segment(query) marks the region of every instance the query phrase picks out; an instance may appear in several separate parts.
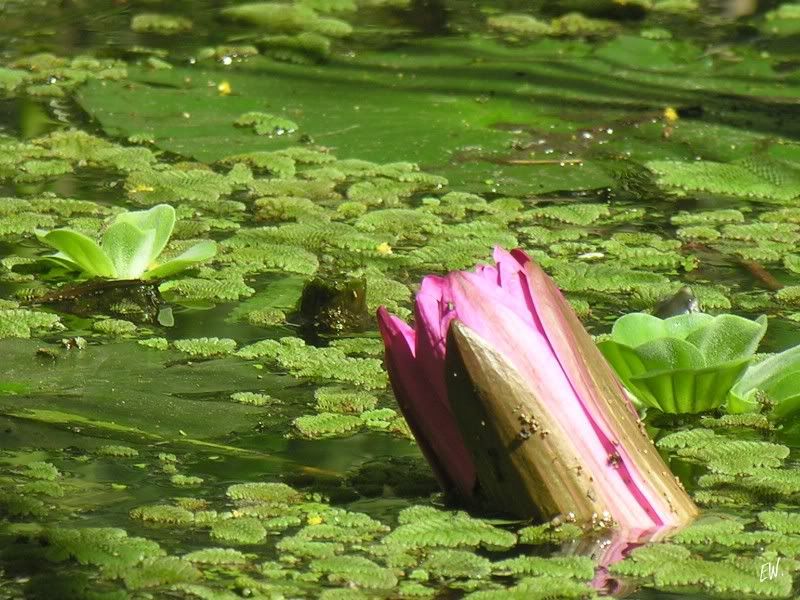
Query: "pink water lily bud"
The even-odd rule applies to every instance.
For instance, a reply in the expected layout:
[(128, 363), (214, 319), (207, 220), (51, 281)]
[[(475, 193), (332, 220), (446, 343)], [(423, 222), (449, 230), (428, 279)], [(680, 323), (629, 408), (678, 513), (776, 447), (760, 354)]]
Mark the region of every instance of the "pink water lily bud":
[(679, 525), (691, 520), (698, 511), (653, 446), (618, 379), (552, 280), (522, 250), (507, 251), (495, 249), (495, 266), (478, 266), (474, 272), (454, 271), (443, 277), (425, 276), (415, 301), (415, 329), (381, 307), (377, 317), (386, 348), (386, 362), (395, 395), (414, 435), (443, 487), (467, 502), (525, 518), (549, 519), (564, 514), (578, 521), (612, 523), (624, 529), (648, 530)]

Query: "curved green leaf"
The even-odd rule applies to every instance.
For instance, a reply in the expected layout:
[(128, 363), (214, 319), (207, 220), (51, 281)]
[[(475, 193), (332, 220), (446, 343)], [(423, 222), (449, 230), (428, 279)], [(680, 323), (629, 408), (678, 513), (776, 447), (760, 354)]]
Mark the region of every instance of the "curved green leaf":
[(167, 204), (159, 204), (147, 210), (141, 211), (131, 211), (120, 214), (114, 219), (114, 224), (125, 222), (134, 225), (143, 231), (154, 230), (154, 236), (148, 259), (148, 265), (154, 262), (165, 248), (173, 231), (176, 220), (176, 213), (174, 208)]
[(701, 369), (706, 366), (706, 362), (701, 352), (693, 345), (687, 341), (680, 339), (668, 337), (654, 339), (638, 346), (635, 351), (648, 371), (690, 370)]
[(611, 335), (611, 339), (615, 342), (634, 348), (651, 340), (657, 338), (661, 338), (667, 335), (663, 320), (655, 316), (644, 313), (632, 313), (623, 316), (616, 321), (613, 326)]
[(768, 321), (764, 315), (753, 321), (736, 315), (724, 314), (714, 318), (710, 324), (691, 333), (685, 340), (696, 346), (705, 359), (706, 364), (710, 366), (736, 360), (742, 360), (753, 355), (766, 331)]
[(114, 264), (119, 279), (140, 279), (150, 263), (150, 257), (156, 233), (154, 229), (144, 230), (126, 221), (117, 221), (108, 228), (103, 237), (103, 248)]
[(651, 399), (654, 407), (664, 412), (676, 414), (699, 413), (714, 409), (723, 403), (731, 387), (747, 366), (747, 360), (716, 367), (699, 370), (678, 370), (649, 373), (632, 377), (629, 384), (632, 392), (638, 397)]
[(144, 273), (141, 277), (146, 280), (166, 277), (202, 262), (211, 258), (216, 254), (216, 243), (210, 240), (206, 240), (194, 245), (178, 256)]
[(100, 246), (94, 240), (83, 234), (67, 229), (58, 229), (43, 234), (37, 232), (38, 239), (44, 243), (56, 249), (88, 275), (102, 277), (116, 278), (117, 274), (113, 262)]
[(703, 328), (713, 322), (715, 317), (706, 313), (692, 312), (671, 317), (664, 320), (664, 325), (667, 336), (681, 339), (685, 339), (694, 332)]

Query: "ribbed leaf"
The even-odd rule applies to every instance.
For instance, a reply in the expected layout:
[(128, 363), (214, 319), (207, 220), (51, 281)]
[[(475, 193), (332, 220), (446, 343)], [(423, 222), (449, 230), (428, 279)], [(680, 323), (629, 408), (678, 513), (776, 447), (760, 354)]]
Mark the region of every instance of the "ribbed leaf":
[(94, 240), (80, 233), (64, 229), (57, 229), (44, 234), (36, 233), (39, 240), (64, 254), (67, 259), (75, 263), (81, 270), (90, 275), (101, 277), (116, 277), (115, 267), (112, 261)]
[(635, 352), (641, 360), (647, 371), (666, 371), (688, 369), (700, 369), (706, 366), (705, 360), (702, 354), (695, 346), (688, 342), (677, 338), (665, 337), (647, 342), (635, 348)]
[(127, 221), (118, 221), (109, 227), (102, 238), (103, 249), (113, 263), (118, 279), (140, 279), (148, 267), (156, 234), (154, 229), (143, 230)]
[(142, 279), (154, 279), (166, 277), (202, 262), (211, 258), (215, 255), (217, 250), (216, 243), (207, 239), (194, 245), (175, 258), (167, 261), (148, 271), (142, 275)]
[(155, 261), (165, 247), (173, 231), (176, 219), (175, 209), (171, 206), (166, 204), (160, 204), (148, 210), (140, 211), (131, 211), (123, 213), (117, 216), (114, 223), (129, 223), (144, 231), (153, 230), (154, 234), (153, 241), (149, 252), (148, 265)]
[(775, 404), (773, 415), (777, 418), (781, 419), (800, 411), (800, 344), (749, 368), (731, 391), (728, 401), (728, 409), (733, 412), (744, 412), (757, 409), (757, 404), (754, 399), (756, 390), (763, 390)]
[(631, 391), (642, 401), (668, 413), (698, 413), (718, 407), (723, 403), (730, 388), (746, 367), (747, 359), (718, 367), (699, 370), (686, 369), (660, 372), (634, 376), (625, 384), (631, 386)]
[(696, 346), (705, 358), (708, 366), (750, 357), (755, 351), (766, 330), (767, 320), (765, 316), (759, 317), (755, 322), (735, 315), (724, 314), (716, 317), (706, 326), (691, 333), (686, 340)]

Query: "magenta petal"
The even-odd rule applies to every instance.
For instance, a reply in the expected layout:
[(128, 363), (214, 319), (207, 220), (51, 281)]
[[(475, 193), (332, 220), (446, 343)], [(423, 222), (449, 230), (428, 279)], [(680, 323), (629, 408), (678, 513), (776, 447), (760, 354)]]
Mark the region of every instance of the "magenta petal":
[[(605, 408), (606, 403), (627, 402), (618, 379), (595, 345), (554, 283), (532, 260), (525, 265), (537, 314), (543, 324), (553, 354), (557, 357), (582, 405), (588, 419), (595, 431), (595, 437), (601, 442), (609, 456), (616, 456), (616, 477), (609, 477), (609, 483), (613, 486), (621, 486), (616, 495), (619, 499), (624, 496), (635, 498), (648, 517), (654, 525), (670, 525), (674, 513), (648, 481), (648, 477), (638, 469), (637, 464), (624, 446), (616, 443), (615, 428), (608, 420), (613, 413)], [(625, 527), (636, 527), (645, 522), (632, 512), (613, 516)]]
[(466, 498), (471, 495), (475, 485), (475, 469), (462, 437), (456, 426), (455, 419), (445, 397), (439, 397), (440, 392), (432, 389), (429, 380), (421, 373), (420, 364), (416, 359), (405, 328), (397, 325), (399, 320), (382, 307), (378, 311), (378, 323), (386, 349), (386, 364), (393, 390), (399, 406), (417, 442), (443, 488), (447, 490), (455, 489)]
[(530, 314), (520, 315), (519, 306), (499, 290), (486, 288), (474, 274), (456, 272), (449, 276), (458, 318), (482, 337), (511, 362), (529, 384), (533, 393), (540, 398), (552, 400), (550, 411), (575, 442), (577, 456), (581, 456), (590, 472), (597, 474), (597, 489), (616, 521), (625, 527), (647, 524), (660, 524), (660, 519), (640, 488), (638, 473), (630, 473), (625, 462), (619, 466), (609, 463), (609, 457), (618, 451), (610, 437), (598, 426), (596, 414), (584, 406), (584, 398), (575, 387), (567, 376), (548, 339), (542, 334)]
[(384, 340), (388, 339), (392, 340), (392, 345), (399, 343), (399, 337), (403, 338), (413, 356), (416, 342), (416, 335), (414, 329), (403, 320), (395, 315), (390, 314), (385, 307), (381, 306), (377, 312), (378, 323)]

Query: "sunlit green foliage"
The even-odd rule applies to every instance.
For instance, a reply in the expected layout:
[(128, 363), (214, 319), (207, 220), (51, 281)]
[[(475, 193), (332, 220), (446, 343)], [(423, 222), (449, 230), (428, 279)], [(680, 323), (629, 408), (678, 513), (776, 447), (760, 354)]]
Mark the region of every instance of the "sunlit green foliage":
[[(577, 524), (501, 524), (429, 507), (437, 485), (422, 458), (399, 436), (409, 435), (388, 389), (375, 330), (314, 338), (297, 322), (297, 302), (309, 277), (364, 278), (369, 312), (382, 305), (407, 318), (420, 276), (488, 261), (493, 245), (524, 246), (557, 280), (594, 333), (606, 332), (611, 318), (635, 310), (645, 311), (689, 282), (705, 311), (776, 317), (779, 345), (794, 335), (800, 214), (792, 206), (763, 208), (796, 201), (798, 156), (791, 116), (797, 92), (791, 37), (796, 20), (790, 3), (729, 23), (693, 0), (565, 3), (523, 16), (444, 2), (442, 19), (403, 0), (305, 0), (293, 2), (221, 3), (218, 10), (147, 7), (85, 11), (88, 25), (65, 3), (6, 1), (0, 37), (35, 10), (23, 38), (15, 35), (0, 70), (3, 110), (0, 163), (0, 218), (0, 330), (3, 346), (2, 393), (12, 446), (35, 438), (67, 451), (38, 452), (3, 471), (0, 499), (14, 565), (4, 583), (9, 596), (120, 597), (141, 596), (339, 598), (464, 596), (472, 598), (592, 598), (590, 559), (556, 555), (583, 544)], [(790, 595), (799, 547), (794, 513), (800, 494), (796, 465), (785, 453), (794, 440), (789, 418), (777, 423), (778, 398), (759, 395), (748, 404), (753, 413), (659, 422), (659, 444), (697, 501), (725, 516), (723, 526), (702, 521), (679, 538), (683, 546), (647, 545), (613, 568), (650, 594), (743, 597)], [(216, 239), (221, 249), (214, 262), (159, 286), (163, 301), (175, 310), (175, 330), (131, 315), (117, 326), (102, 303), (83, 315), (57, 304), (27, 305), (57, 288), (32, 259), (35, 230), (66, 227), (93, 237), (129, 204), (148, 207), (174, 202), (179, 220), (163, 256), (174, 257), (201, 239)], [(23, 53), (67, 40), (37, 26), (40, 13), (69, 33), (72, 22), (86, 25), (80, 53), (111, 38), (114, 60)], [(72, 529), (88, 523), (114, 523), (163, 543), (127, 536), (123, 530)], [(761, 584), (759, 568), (780, 554), (781, 578)], [(758, 32), (757, 50), (734, 39), (741, 32)], [(334, 434), (344, 418), (346, 442), (313, 439)], [(190, 27), (177, 46), (160, 36)], [(220, 339), (195, 353), (199, 336)], [(137, 338), (123, 343), (89, 330)], [(79, 335), (90, 341), (83, 351), (69, 341)], [(216, 546), (244, 543), (246, 552)]]
[(287, 370), (297, 377), (305, 377), (321, 380), (332, 380), (350, 383), (372, 389), (383, 388), (386, 384), (386, 375), (378, 360), (369, 358), (356, 358), (348, 357), (338, 348), (317, 348), (306, 345), (302, 339), (289, 337), (278, 340), (264, 340), (240, 349), (236, 355), (246, 359), (263, 359), (274, 363)]
[(383, 539), (385, 544), (394, 544), (409, 548), (424, 548), (440, 546), (447, 547), (473, 547), (482, 546), (492, 548), (509, 548), (516, 544), (516, 536), (506, 531), (493, 527), (484, 521), (471, 518), (465, 513), (451, 513), (437, 510), (433, 508), (419, 506), (403, 510), (399, 516), (400, 526)]
[(192, 26), (192, 21), (184, 17), (153, 13), (142, 13), (134, 16), (131, 22), (131, 29), (138, 33), (157, 33), (165, 35), (180, 33), (191, 30)]
[(228, 338), (218, 338), (201, 338), (177, 340), (174, 343), (175, 348), (193, 357), (201, 357), (206, 358), (224, 355), (233, 353), (236, 349), (236, 341)]

